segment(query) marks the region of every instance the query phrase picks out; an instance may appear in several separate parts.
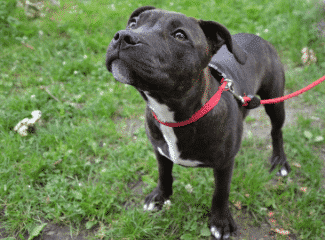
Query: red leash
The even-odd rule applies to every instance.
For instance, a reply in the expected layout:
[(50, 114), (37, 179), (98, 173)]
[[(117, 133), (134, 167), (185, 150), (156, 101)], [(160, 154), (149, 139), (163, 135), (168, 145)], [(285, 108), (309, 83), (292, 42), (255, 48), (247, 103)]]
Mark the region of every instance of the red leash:
[[(167, 126), (172, 127), (180, 127), (194, 122), (205, 115), (215, 107), (218, 103), (221, 97), (222, 92), (223, 92), (227, 85), (227, 81), (224, 81), (224, 78), (221, 79), (221, 84), (222, 84), (219, 88), (216, 94), (199, 110), (194, 114), (192, 116), (190, 119), (180, 122), (176, 123), (172, 123), (162, 122), (158, 119), (154, 112), (152, 112), (153, 115), (156, 120), (160, 123)], [(325, 76), (324, 76), (313, 83), (302, 89), (288, 95), (274, 99), (260, 100), (260, 104), (257, 104), (256, 107), (260, 105), (261, 104), (273, 104), (278, 103), (298, 95), (309, 90), (319, 84), (325, 80)], [(245, 97), (247, 96), (241, 98), (246, 102), (242, 105), (247, 107), (248, 103), (253, 99), (250, 97)], [(239, 96), (233, 93), (235, 92), (232, 92), (236, 98), (237, 97)], [(258, 98), (254, 96), (255, 101)], [(229, 90), (230, 89), (226, 89), (225, 91)]]
[[(285, 96), (273, 99), (261, 100), (260, 103), (263, 104), (273, 104), (278, 103), (291, 98), (299, 95), (309, 90), (319, 84), (325, 80), (325, 76), (323, 76), (323, 77), (314, 82), (306, 87), (293, 93), (289, 94)], [(252, 99), (248, 97), (244, 97), (242, 98), (246, 101), (244, 102), (248, 102)]]

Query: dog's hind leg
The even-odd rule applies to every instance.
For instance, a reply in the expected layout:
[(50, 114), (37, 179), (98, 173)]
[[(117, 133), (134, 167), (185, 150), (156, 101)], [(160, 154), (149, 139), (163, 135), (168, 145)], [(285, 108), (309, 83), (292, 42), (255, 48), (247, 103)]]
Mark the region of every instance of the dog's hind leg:
[(265, 105), (265, 109), (267, 113), (270, 118), (272, 126), (271, 135), (272, 138), (273, 152), (271, 159), (271, 167), (270, 172), (272, 172), (278, 165), (282, 166), (280, 170), (277, 174), (279, 176), (287, 176), (291, 169), (286, 159), (286, 156), (284, 152), (283, 144), (283, 140), (282, 127), (285, 119), (285, 115), (284, 104), (282, 101), (281, 103), (273, 104), (269, 104)]
[[(270, 118), (272, 127), (271, 133), (273, 149), (273, 153), (271, 159), (271, 165), (270, 173), (278, 166), (282, 166), (277, 175), (280, 176), (287, 176), (291, 170), (286, 158), (284, 151), (283, 144), (283, 140), (282, 127), (285, 119), (285, 115), (284, 102), (273, 104), (266, 104), (264, 105), (266, 112)], [(269, 77), (264, 86), (259, 90), (258, 95), (260, 95), (261, 99), (271, 99), (283, 96), (284, 92), (284, 87), (285, 77), (284, 72), (279, 60), (275, 64), (273, 73), (275, 73), (274, 76), (267, 76)]]

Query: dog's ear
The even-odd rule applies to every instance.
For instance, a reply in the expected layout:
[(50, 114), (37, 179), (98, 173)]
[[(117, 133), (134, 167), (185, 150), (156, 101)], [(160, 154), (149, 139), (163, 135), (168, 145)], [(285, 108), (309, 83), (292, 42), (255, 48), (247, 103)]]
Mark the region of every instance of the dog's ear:
[(149, 10), (155, 9), (155, 7), (151, 6), (142, 6), (144, 7), (140, 7), (133, 12), (129, 18), (128, 22), (128, 26), (130, 24), (130, 20), (135, 17), (136, 17), (142, 13), (143, 12)]
[(227, 44), (226, 45), (229, 51), (233, 54), (235, 58), (240, 64), (244, 65), (247, 59), (247, 55), (245, 51), (241, 49), (241, 48), (232, 38), (230, 33), (227, 29), (227, 28), (217, 22), (209, 21), (198, 20), (198, 22), (208, 40), (209, 44), (212, 48), (211, 50), (213, 55), (220, 49), (223, 44)]

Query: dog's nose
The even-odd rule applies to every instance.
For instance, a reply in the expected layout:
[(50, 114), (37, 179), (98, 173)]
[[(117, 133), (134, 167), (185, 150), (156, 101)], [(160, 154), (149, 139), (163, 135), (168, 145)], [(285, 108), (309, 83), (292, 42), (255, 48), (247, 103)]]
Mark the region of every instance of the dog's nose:
[(116, 33), (114, 37), (114, 42), (115, 40), (116, 44), (120, 42), (120, 49), (125, 49), (131, 46), (134, 46), (140, 43), (139, 39), (136, 35), (135, 33), (125, 30), (121, 30)]

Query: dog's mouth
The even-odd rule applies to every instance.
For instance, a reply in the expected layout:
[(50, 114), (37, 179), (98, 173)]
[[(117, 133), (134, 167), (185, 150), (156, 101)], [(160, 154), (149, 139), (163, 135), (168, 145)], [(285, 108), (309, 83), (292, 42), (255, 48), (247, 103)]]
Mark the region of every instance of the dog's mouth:
[(109, 67), (115, 79), (120, 82), (126, 84), (132, 84), (133, 82), (133, 80), (131, 70), (127, 63), (120, 59), (114, 59), (116, 60), (112, 60), (110, 65), (108, 65), (108, 69)]
[(106, 59), (105, 63), (106, 67), (109, 72), (112, 72), (112, 62), (117, 59), (119, 58), (119, 53), (118, 49), (111, 47), (111, 44), (110, 44), (107, 50), (106, 55)]
[(147, 90), (154, 90), (157, 88), (158, 91), (158, 88), (155, 83), (149, 82), (151, 81), (146, 81), (146, 78), (142, 76), (124, 60), (118, 58), (112, 61), (111, 62), (110, 68), (114, 78), (118, 81), (125, 84), (131, 85), (142, 91)]
[(112, 62), (118, 58), (114, 58), (116, 59), (112, 59), (109, 61), (106, 60), (106, 67), (109, 72), (112, 72)]

